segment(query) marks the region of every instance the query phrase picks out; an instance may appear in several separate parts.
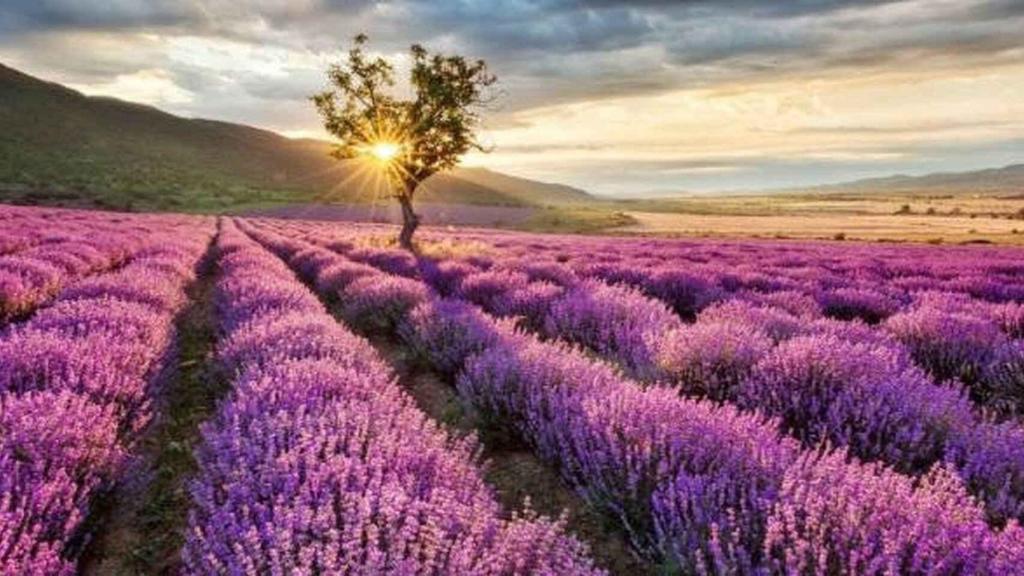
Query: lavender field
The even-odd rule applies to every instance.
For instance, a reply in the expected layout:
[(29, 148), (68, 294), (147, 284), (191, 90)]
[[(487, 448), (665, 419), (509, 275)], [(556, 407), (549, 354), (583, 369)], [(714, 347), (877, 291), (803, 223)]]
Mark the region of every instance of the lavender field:
[(1021, 574), (1024, 567), (1024, 309), (1024, 252), (1014, 248), (868, 244), (837, 242), (680, 240), (541, 235), (469, 229), (424, 228), (418, 257), (389, 245), (396, 229), (388, 225), (277, 219), (130, 214), (0, 206), (0, 573), (5, 574)]

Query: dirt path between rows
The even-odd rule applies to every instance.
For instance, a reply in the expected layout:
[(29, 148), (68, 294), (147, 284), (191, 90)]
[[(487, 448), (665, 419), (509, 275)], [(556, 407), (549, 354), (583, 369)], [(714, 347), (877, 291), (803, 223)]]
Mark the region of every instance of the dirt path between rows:
[(212, 298), (216, 277), (216, 264), (208, 251), (196, 282), (189, 289), (190, 304), (177, 318), (178, 351), (176, 368), (166, 385), (156, 407), (157, 419), (143, 432), (136, 449), (138, 462), (112, 494), (105, 499), (106, 512), (79, 566), (80, 573), (87, 575), (139, 575), (178, 574), (180, 570), (180, 552), (184, 539), (189, 501), (187, 481), (197, 468), (192, 449), (199, 440), (199, 425), (213, 414), (218, 399), (227, 389), (226, 381), (218, 375), (209, 361), (215, 341), (215, 321)]

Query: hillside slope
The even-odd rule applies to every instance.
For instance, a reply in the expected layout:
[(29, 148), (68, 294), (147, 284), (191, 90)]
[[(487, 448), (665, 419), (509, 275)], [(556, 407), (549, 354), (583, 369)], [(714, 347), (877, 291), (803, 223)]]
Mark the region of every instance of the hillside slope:
[(946, 195), (1013, 196), (1024, 195), (1024, 164), (1015, 164), (1003, 167), (964, 172), (936, 173), (919, 176), (896, 175), (814, 187), (801, 190), (799, 192), (831, 194), (870, 194), (908, 196), (942, 196)]
[(513, 196), (529, 203), (538, 204), (548, 203), (553, 198), (566, 202), (587, 202), (595, 199), (585, 191), (565, 185), (546, 183), (507, 175), (482, 168), (460, 168), (455, 173), (460, 179)]
[[(162, 209), (208, 211), (308, 201), (367, 202), (381, 197), (383, 191), (327, 155), (330, 145), (322, 141), (289, 139), (269, 131), (218, 121), (182, 118), (151, 107), (103, 97), (89, 97), (60, 85), (40, 80), (0, 64), (0, 200), (129, 209)], [(433, 178), (420, 197), (424, 201), (526, 206), (575, 202), (589, 198), (583, 191), (470, 169), (464, 179), (459, 172)]]

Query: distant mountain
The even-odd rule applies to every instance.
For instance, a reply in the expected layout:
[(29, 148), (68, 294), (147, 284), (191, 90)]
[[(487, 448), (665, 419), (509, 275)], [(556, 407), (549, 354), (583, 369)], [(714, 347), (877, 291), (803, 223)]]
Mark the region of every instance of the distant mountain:
[(920, 176), (895, 175), (889, 177), (866, 179), (842, 183), (791, 190), (785, 192), (796, 192), (830, 194), (864, 194), (906, 196), (955, 196), (968, 195), (991, 196), (1015, 196), (1024, 197), (1024, 164), (1016, 164), (1003, 167), (966, 172), (936, 173)]
[[(369, 202), (384, 196), (377, 180), (327, 156), (331, 145), (323, 141), (289, 139), (275, 133), (243, 125), (210, 120), (181, 118), (149, 106), (103, 97), (89, 97), (58, 84), (46, 82), (0, 64), (0, 200), (131, 209), (163, 209), (206, 211), (301, 202)], [(422, 201), (514, 206), (556, 205), (590, 200), (585, 192), (564, 186), (542, 183), (473, 168), (431, 178), (418, 198)]]

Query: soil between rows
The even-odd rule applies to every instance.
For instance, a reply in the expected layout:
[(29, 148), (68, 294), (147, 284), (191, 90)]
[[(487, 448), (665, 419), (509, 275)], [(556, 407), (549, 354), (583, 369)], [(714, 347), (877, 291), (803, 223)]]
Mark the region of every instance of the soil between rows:
[(228, 382), (217, 373), (211, 358), (216, 336), (213, 296), (217, 274), (212, 248), (205, 255), (197, 280), (188, 289), (189, 305), (177, 317), (177, 364), (154, 407), (156, 415), (154, 421), (143, 433), (137, 444), (135, 469), (104, 500), (96, 532), (80, 563), (79, 572), (86, 575), (137, 575), (178, 574), (180, 570), (180, 553), (184, 540), (189, 502), (187, 483), (197, 467), (192, 451), (199, 440), (199, 425), (213, 415), (219, 398), (228, 390)]

